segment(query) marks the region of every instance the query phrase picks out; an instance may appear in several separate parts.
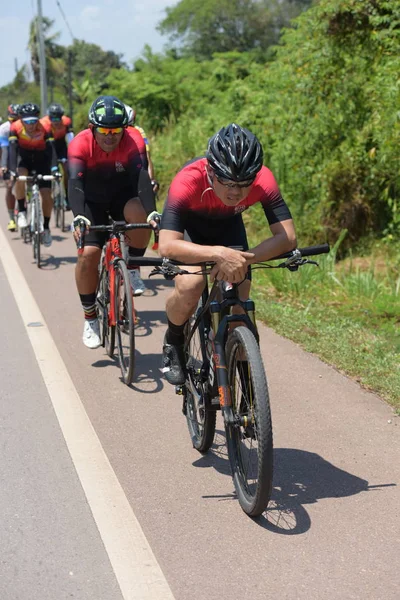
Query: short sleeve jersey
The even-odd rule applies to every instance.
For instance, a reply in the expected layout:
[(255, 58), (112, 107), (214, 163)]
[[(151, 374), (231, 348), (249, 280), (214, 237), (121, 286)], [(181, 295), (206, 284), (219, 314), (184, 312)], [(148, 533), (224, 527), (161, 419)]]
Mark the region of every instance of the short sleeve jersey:
[(134, 141), (142, 154), (146, 154), (147, 145), (147, 140), (141, 133), (138, 128), (129, 126), (126, 130), (127, 133)]
[(55, 141), (60, 140), (65, 138), (66, 134), (72, 131), (72, 123), (71, 119), (67, 116), (63, 115), (60, 122), (52, 122), (47, 114), (46, 116), (41, 119), (40, 122), (48, 133), (52, 135)]
[(182, 233), (186, 230), (196, 230), (204, 234), (208, 231), (214, 235), (219, 230), (229, 225), (225, 221), (238, 215), (260, 201), (270, 225), (291, 218), (290, 212), (282, 197), (276, 181), (271, 171), (265, 165), (259, 171), (247, 197), (235, 206), (226, 206), (213, 191), (206, 170), (207, 158), (199, 158), (186, 165), (174, 178), (170, 187), (162, 218), (161, 229), (166, 229)]
[(102, 150), (95, 140), (91, 129), (86, 129), (75, 136), (68, 146), (68, 159), (70, 180), (76, 179), (82, 182), (86, 199), (96, 202), (104, 202), (112, 190), (114, 194), (116, 188), (120, 189), (127, 186), (134, 186), (135, 196), (137, 193), (137, 186), (139, 174), (143, 166), (145, 158), (145, 151), (143, 141), (141, 149), (136, 140), (125, 131), (120, 143), (116, 149), (108, 153)]
[(51, 134), (47, 133), (42, 124), (38, 121), (34, 132), (30, 135), (27, 134), (23, 121), (19, 120), (11, 123), (9, 141), (11, 142), (15, 141), (18, 143), (18, 147), (22, 150), (29, 151), (45, 151), (47, 141), (52, 138)]

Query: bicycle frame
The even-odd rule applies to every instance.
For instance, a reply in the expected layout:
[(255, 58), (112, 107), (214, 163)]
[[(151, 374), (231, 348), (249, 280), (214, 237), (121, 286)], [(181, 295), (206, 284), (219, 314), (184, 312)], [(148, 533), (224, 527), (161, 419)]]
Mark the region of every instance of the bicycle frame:
[[(234, 418), (232, 407), (232, 400), (228, 381), (226, 360), (225, 359), (225, 346), (229, 328), (231, 323), (241, 323), (249, 328), (259, 343), (259, 337), (255, 317), (255, 303), (251, 300), (241, 301), (238, 296), (238, 284), (232, 284), (228, 290), (223, 284), (215, 282), (210, 294), (208, 291), (208, 282), (202, 296), (203, 302), (203, 306), (207, 307), (198, 318), (198, 320), (209, 311), (211, 316), (211, 322), (210, 326), (213, 332), (211, 339), (212, 357), (215, 366), (218, 388), (219, 401), (221, 410), (225, 420), (229, 423), (234, 423)], [(225, 314), (221, 319), (221, 314), (227, 310), (234, 306), (239, 306), (246, 312), (239, 314)], [(222, 301), (213, 300), (209, 302), (210, 297), (214, 297), (217, 289), (216, 286), (222, 287)], [(185, 343), (185, 350), (189, 347), (190, 341), (198, 325), (198, 321), (196, 321)], [(204, 347), (202, 355), (206, 355)]]
[(110, 308), (109, 314), (108, 316), (109, 326), (115, 326), (116, 324), (115, 304), (114, 300), (115, 288), (115, 271), (114, 266), (116, 262), (122, 258), (122, 251), (118, 235), (112, 233), (110, 238), (107, 240), (105, 252), (103, 260), (103, 264), (109, 275)]

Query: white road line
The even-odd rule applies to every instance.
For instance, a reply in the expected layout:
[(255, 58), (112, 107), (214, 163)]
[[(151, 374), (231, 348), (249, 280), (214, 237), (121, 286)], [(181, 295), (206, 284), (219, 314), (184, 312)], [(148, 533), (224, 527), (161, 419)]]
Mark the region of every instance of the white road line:
[[(104, 451), (50, 333), (43, 317), (2, 230), (0, 228), (0, 258), (20, 312), (70, 454), (121, 590), (124, 600), (173, 600), (173, 595)], [(42, 323), (43, 327), (28, 327), (27, 324), (36, 322)]]

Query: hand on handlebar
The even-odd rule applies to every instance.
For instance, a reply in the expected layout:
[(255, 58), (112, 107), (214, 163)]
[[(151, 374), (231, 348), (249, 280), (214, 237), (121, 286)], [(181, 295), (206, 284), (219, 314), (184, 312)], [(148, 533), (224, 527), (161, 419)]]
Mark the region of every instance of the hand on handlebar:
[(89, 229), (91, 222), (89, 219), (82, 215), (77, 215), (72, 222), (71, 228), (73, 232), (73, 236), (78, 247), (78, 250), (83, 249), (81, 244), (82, 240), (82, 236), (89, 231)]
[(221, 246), (215, 246), (216, 255), (212, 258), (216, 263), (212, 269), (210, 274), (211, 282), (215, 279), (219, 281), (227, 281), (233, 283), (239, 283), (245, 279), (249, 262), (254, 257), (254, 253), (235, 250)]

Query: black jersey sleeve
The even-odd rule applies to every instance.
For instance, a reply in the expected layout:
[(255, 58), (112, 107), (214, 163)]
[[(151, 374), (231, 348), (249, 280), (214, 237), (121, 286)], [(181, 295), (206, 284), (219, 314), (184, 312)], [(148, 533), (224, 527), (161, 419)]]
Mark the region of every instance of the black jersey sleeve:
[(279, 193), (279, 196), (267, 202), (262, 202), (263, 209), (269, 224), (269, 225), (290, 219), (293, 219), (289, 208), (284, 200)]

